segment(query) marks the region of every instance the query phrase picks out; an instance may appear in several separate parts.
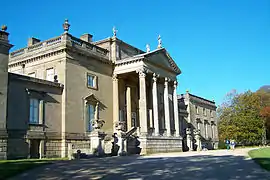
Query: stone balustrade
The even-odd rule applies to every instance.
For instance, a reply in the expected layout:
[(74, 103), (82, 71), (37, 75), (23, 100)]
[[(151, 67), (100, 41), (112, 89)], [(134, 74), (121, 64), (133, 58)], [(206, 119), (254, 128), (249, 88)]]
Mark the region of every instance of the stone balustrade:
[[(91, 50), (90, 51), (98, 54), (102, 56), (106, 56), (108, 57), (109, 55), (107, 50), (92, 44), (84, 41), (69, 34), (64, 34), (62, 35), (57, 37), (41, 42), (35, 44), (21, 49), (15, 51), (10, 53), (10, 61), (15, 60), (17, 56), (25, 55), (30, 52), (38, 51), (46, 48), (50, 46), (52, 46), (63, 43), (70, 42), (71, 45), (75, 47), (79, 47), (79, 48), (87, 51)], [(65, 40), (64, 36), (68, 36), (67, 37)]]

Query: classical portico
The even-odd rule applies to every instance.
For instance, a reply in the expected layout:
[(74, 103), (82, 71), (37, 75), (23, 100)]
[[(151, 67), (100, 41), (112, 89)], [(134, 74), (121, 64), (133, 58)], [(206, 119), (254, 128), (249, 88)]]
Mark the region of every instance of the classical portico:
[(182, 72), (180, 70), (164, 48), (159, 48), (151, 52), (147, 52), (133, 57), (116, 61), (116, 65), (113, 78), (113, 99), (114, 105), (113, 110), (114, 124), (122, 123), (124, 128), (123, 130), (128, 132), (133, 128), (137, 128), (137, 133), (139, 137), (145, 145), (140, 146), (144, 149), (147, 143), (143, 139), (155, 138), (156, 139), (163, 139), (170, 138), (178, 140), (180, 145), (180, 142), (178, 113), (177, 88), (177, 81), (176, 76)]

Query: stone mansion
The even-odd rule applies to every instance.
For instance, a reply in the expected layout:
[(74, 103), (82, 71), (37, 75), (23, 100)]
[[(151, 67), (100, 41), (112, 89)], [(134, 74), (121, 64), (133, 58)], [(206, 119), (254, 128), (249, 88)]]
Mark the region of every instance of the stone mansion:
[(193, 95), (187, 91), (184, 95), (177, 95), (177, 76), (181, 74), (180, 69), (163, 46), (159, 35), (157, 48), (151, 51), (148, 45), (145, 52), (117, 38), (116, 30), (113, 30), (113, 37), (93, 42), (91, 34), (83, 34), (79, 39), (68, 33), (70, 26), (67, 20), (63, 24), (64, 33), (59, 36), (43, 41), (36, 38), (30, 38), (26, 47), (12, 52), (8, 52), (12, 46), (9, 42), (6, 25), (1, 28), (0, 35), (0, 159), (55, 157), (67, 157), (70, 149), (80, 149), (91, 154), (97, 148), (94, 139), (98, 137), (98, 144), (103, 149), (104, 153), (113, 153), (115, 144), (119, 146), (115, 154), (125, 152), (129, 154), (138, 153), (142, 154), (158, 152), (201, 150), (204, 146), (210, 149), (217, 148), (218, 138), (215, 102)]

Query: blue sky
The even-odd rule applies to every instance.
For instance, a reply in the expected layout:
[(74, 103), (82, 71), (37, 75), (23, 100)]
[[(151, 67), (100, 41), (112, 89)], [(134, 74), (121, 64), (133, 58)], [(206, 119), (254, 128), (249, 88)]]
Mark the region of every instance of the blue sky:
[(112, 36), (112, 27), (116, 26), (119, 38), (135, 46), (145, 50), (145, 45), (149, 43), (152, 50), (156, 48), (158, 33), (162, 38), (163, 46), (167, 49), (182, 71), (182, 73), (178, 78), (179, 83), (178, 92), (183, 94), (187, 89), (192, 93), (210, 99), (214, 99), (217, 104), (221, 103), (225, 94), (232, 89), (237, 89), (240, 93), (249, 89), (254, 91), (263, 85), (270, 84), (270, 76), (269, 72), (270, 66), (270, 1), (266, 0), (195, 0), (185, 1), (175, 0), (167, 1), (163, 0), (149, 1), (138, 0), (134, 1), (109, 1), (103, 0), (67, 1), (36, 1), (32, 0), (24, 1), (1, 1), (1, 9), (0, 24), (7, 24), (11, 43), (15, 45), (14, 50), (25, 46), (29, 37), (36, 37), (44, 40), (59, 35), (63, 32), (62, 25), (64, 19), (68, 18), (71, 25), (70, 33), (78, 37), (84, 33), (93, 34), (95, 41)]

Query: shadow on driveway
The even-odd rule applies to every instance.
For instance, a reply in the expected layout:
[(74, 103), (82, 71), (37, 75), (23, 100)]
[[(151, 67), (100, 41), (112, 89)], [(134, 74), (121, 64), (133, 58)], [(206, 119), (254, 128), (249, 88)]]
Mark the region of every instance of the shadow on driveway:
[(141, 157), (137, 156), (119, 157), (96, 158), (90, 159), (69, 161), (41, 167), (25, 173), (13, 179), (20, 179), (27, 180), (25, 179), (54, 180), (59, 179), (63, 180), (74, 179), (111, 179), (115, 180), (130, 179), (144, 180), (147, 179), (167, 179), (190, 180), (233, 180), (237, 179), (241, 180), (246, 179), (254, 179), (259, 180), (270, 179), (270, 173), (262, 169), (250, 159), (247, 159), (242, 156), (233, 156), (229, 155), (225, 156), (221, 156), (199, 155), (201, 156), (177, 157), (164, 157), (160, 158), (154, 157)]

